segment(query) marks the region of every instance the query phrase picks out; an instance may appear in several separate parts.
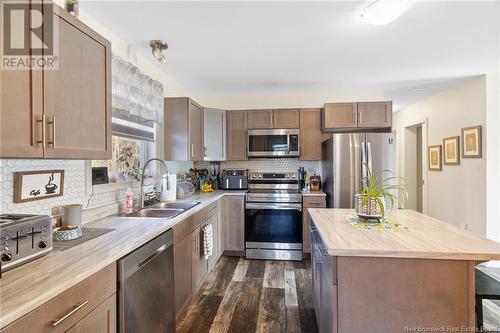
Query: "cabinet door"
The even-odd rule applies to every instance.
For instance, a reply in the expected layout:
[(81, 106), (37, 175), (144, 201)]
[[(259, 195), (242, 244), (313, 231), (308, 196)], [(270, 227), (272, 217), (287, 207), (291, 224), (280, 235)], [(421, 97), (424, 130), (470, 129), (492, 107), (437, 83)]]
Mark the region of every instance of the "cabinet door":
[(43, 158), (42, 131), (42, 82), (40, 70), (0, 70), (0, 153), (0, 158)]
[(283, 129), (283, 128), (288, 129), (298, 129), (300, 126), (300, 113), (299, 109), (275, 109), (273, 114), (274, 118), (274, 128)]
[(187, 304), (191, 299), (193, 287), (192, 285), (193, 275), (192, 271), (193, 269), (192, 265), (193, 255), (193, 234), (191, 234), (185, 238), (174, 247), (174, 267), (175, 303), (175, 312), (177, 317), (182, 312)]
[(357, 128), (357, 103), (328, 103), (324, 105), (322, 115), (322, 125), (323, 129), (350, 128)]
[(189, 99), (188, 112), (189, 116), (188, 117), (189, 146), (190, 152), (189, 151), (190, 160), (197, 161), (203, 160), (205, 150), (203, 144), (203, 108), (195, 102)]
[(219, 223), (218, 214), (215, 214), (210, 218), (209, 223), (211, 223), (213, 227), (213, 255), (209, 257), (208, 262), (208, 266), (209, 270), (213, 268), (219, 257), (219, 251), (220, 253), (219, 246), (220, 246), (219, 241)]
[(224, 251), (235, 251), (239, 252), (244, 251), (244, 196), (227, 196), (223, 198), (224, 203), (223, 212), (223, 233)]
[(204, 278), (208, 271), (208, 260), (203, 257), (203, 250), (202, 252), (203, 241), (201, 235), (201, 227), (198, 227), (193, 233), (193, 290), (193, 294), (197, 292), (202, 283)]
[(300, 160), (321, 160), (321, 109), (317, 108), (310, 109), (300, 109)]
[(274, 118), (272, 109), (264, 109), (262, 110), (248, 110), (248, 129), (268, 129), (274, 127)]
[(322, 196), (313, 196), (309, 197), (304, 195), (303, 200), (303, 253), (311, 253), (311, 235), (310, 231), (311, 219), (309, 214), (307, 210), (309, 208), (326, 208), (326, 198)]
[(358, 103), (358, 127), (365, 128), (387, 128), (392, 126), (392, 101), (383, 101), (381, 102), (362, 102)]
[(77, 324), (67, 331), (69, 333), (86, 333), (90, 332), (99, 333), (112, 333), (116, 332), (116, 295), (113, 295), (95, 309), (89, 314), (80, 321)]
[(205, 153), (204, 160), (209, 161), (224, 161), (226, 158), (226, 112), (223, 110), (208, 108), (204, 108), (203, 112), (204, 130), (204, 137)]
[(111, 46), (109, 42), (59, 7), (54, 5), (54, 19), (59, 19), (59, 66), (58, 70), (43, 71), (44, 81), (44, 112), (47, 118), (47, 146), (45, 157), (52, 158), (60, 158), (105, 159), (111, 157), (111, 109), (110, 58)]
[(227, 160), (247, 160), (247, 111), (227, 111)]

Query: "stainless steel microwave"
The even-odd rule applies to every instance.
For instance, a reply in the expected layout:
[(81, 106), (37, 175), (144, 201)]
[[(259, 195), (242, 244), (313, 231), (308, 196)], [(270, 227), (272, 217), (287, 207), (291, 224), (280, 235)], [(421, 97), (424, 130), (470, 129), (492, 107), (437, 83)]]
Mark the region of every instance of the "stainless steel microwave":
[(262, 130), (248, 130), (247, 151), (248, 157), (297, 157), (300, 155), (299, 142), (299, 129), (264, 129)]

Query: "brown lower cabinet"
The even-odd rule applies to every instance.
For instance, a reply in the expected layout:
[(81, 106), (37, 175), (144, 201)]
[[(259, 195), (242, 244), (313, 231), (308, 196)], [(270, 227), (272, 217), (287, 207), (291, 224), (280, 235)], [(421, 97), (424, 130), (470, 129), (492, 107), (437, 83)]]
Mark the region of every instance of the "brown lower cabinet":
[(340, 332), (376, 332), (393, 333), (408, 332), (419, 327), (435, 328), (462, 327), (462, 331), (474, 332), (475, 323), (474, 310), (474, 261), (406, 258), (339, 256), (328, 254), (318, 233), (313, 232), (312, 268), (313, 304), (320, 333)]
[[(176, 318), (182, 315), (191, 301), (193, 296), (202, 285), (209, 272), (213, 267), (220, 256), (219, 243), (219, 203), (216, 202), (191, 216), (173, 227), (174, 237), (174, 262), (175, 308)], [(203, 255), (203, 235), (202, 231), (203, 227), (209, 223), (212, 224), (214, 239), (213, 255), (206, 260)]]
[(306, 210), (309, 208), (326, 208), (326, 196), (308, 196), (304, 195), (303, 198), (303, 253), (311, 253), (312, 248), (311, 247), (311, 237), (310, 228), (311, 220), (309, 215)]
[(244, 196), (225, 196), (223, 199), (223, 207), (222, 234), (224, 250), (231, 253), (242, 254), (244, 250), (244, 220), (245, 216), (244, 205)]
[(49, 333), (69, 332), (73, 333), (78, 332), (88, 332), (99, 333), (116, 332), (116, 264), (113, 263), (100, 271), (67, 290), (31, 312), (1, 330), (0, 333), (15, 333), (26, 332)]

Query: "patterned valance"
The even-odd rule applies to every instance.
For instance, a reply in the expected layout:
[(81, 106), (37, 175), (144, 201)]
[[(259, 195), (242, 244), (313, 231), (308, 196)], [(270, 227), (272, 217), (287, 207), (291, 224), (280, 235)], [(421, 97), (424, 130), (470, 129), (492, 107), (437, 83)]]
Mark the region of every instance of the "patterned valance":
[(113, 116), (150, 125), (163, 122), (163, 115), (164, 103), (163, 86), (160, 82), (153, 79), (144, 73), (136, 66), (113, 54), (112, 61), (112, 102)]

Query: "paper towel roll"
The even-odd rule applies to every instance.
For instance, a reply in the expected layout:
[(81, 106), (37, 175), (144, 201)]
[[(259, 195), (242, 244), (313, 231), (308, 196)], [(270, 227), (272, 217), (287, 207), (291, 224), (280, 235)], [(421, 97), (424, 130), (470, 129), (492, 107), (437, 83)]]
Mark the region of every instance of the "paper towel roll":
[[(175, 201), (176, 199), (177, 178), (177, 174), (169, 174), (168, 176), (164, 175), (163, 178), (162, 182), (163, 188), (162, 197), (162, 201)], [(170, 182), (170, 190), (167, 190), (167, 176)]]

